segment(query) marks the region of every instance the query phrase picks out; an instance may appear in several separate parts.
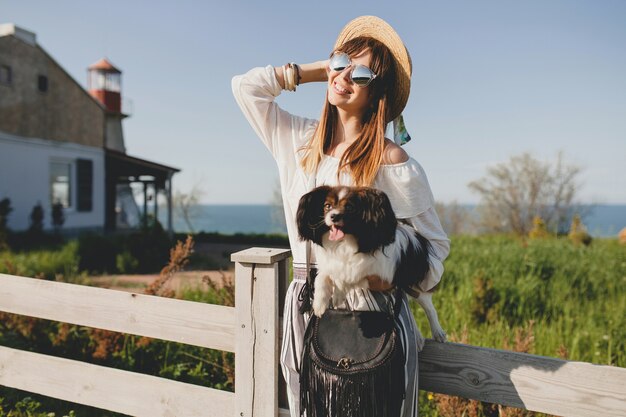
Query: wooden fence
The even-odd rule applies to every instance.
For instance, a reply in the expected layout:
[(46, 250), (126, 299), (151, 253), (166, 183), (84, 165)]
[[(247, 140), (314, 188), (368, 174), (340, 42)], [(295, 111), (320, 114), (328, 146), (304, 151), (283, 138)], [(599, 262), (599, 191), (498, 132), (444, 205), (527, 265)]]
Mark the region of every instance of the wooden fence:
[[(228, 392), (131, 372), (0, 346), (0, 385), (15, 388), (133, 416), (158, 417), (252, 417), (289, 416), (288, 410), (279, 408), (279, 378), (280, 314), (288, 279), (289, 250), (253, 248), (233, 254), (231, 259), (236, 262), (236, 283), (235, 308), (0, 274), (0, 311), (167, 340), (235, 353), (235, 393)], [(420, 388), (426, 390), (563, 416), (626, 416), (626, 369), (450, 343), (441, 344), (428, 340), (420, 358)]]

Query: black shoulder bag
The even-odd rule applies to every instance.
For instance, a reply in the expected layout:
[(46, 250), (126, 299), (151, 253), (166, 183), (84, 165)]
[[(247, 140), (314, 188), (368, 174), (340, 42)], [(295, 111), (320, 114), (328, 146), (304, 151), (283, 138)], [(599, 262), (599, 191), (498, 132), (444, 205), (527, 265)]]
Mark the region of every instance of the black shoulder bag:
[[(399, 417), (405, 392), (404, 354), (395, 323), (400, 312), (402, 296), (401, 289), (396, 289), (393, 315), (387, 312), (328, 309), (321, 318), (311, 315), (304, 337), (304, 343), (300, 373), (300, 414), (309, 417)], [(313, 277), (309, 276), (307, 282), (310, 298), (313, 294)]]

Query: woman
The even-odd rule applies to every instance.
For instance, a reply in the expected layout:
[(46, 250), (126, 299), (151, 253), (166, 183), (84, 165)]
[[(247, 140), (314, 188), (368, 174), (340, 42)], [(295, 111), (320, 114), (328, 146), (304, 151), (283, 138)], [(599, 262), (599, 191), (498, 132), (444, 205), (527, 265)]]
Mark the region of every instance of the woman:
[[(255, 68), (243, 75), (232, 78), (234, 95), (245, 116), (277, 162), (279, 173), (288, 233), (293, 256), (294, 276), (286, 295), (281, 363), (288, 388), (289, 403), (292, 417), (300, 415), (298, 402), (300, 357), (307, 317), (299, 312), (302, 299), (300, 295), (306, 276), (306, 245), (298, 239), (295, 216), (300, 197), (314, 187), (325, 184), (359, 185), (375, 187), (387, 193), (397, 217), (409, 222), (432, 243), (431, 269), (422, 289), (429, 290), (439, 282), (443, 269), (442, 263), (449, 251), (449, 241), (442, 229), (434, 208), (434, 200), (425, 174), (421, 166), (393, 141), (384, 137), (387, 124), (399, 120), (409, 95), (411, 66), (410, 57), (397, 33), (384, 20), (371, 16), (363, 16), (348, 23), (339, 36), (331, 59), (302, 65), (288, 64), (282, 67)], [(405, 298), (398, 323), (406, 356), (405, 367), (406, 396), (402, 410), (402, 417), (417, 417), (417, 354), (424, 343)], [(308, 82), (327, 82), (327, 94), (320, 121), (294, 116), (280, 108), (273, 100), (285, 89), (295, 91), (297, 85)], [(348, 295), (348, 308), (360, 310), (380, 310), (389, 308), (392, 292), (376, 277), (370, 277), (370, 290), (356, 290)]]

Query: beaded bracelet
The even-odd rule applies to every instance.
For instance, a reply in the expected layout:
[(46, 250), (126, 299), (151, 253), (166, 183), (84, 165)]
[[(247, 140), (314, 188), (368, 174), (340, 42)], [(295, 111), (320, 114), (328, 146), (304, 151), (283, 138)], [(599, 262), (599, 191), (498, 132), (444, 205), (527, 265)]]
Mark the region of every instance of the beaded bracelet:
[(295, 69), (296, 73), (296, 86), (300, 85), (301, 80), (300, 69), (299, 65), (292, 63)]

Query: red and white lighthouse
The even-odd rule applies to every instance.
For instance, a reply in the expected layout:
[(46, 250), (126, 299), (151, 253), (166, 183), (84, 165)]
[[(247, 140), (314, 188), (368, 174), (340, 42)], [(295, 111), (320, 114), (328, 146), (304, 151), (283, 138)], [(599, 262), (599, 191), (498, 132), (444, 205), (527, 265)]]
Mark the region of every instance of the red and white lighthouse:
[(106, 106), (107, 110), (111, 112), (121, 112), (121, 71), (111, 64), (106, 58), (102, 59), (88, 67), (89, 74), (88, 79), (88, 89), (90, 94)]
[(105, 58), (100, 59), (100, 60), (88, 67), (88, 90), (90, 95), (103, 104), (107, 110), (105, 138), (105, 147), (114, 150), (125, 152), (123, 133), (121, 122), (128, 115), (122, 114), (121, 91), (121, 71)]

